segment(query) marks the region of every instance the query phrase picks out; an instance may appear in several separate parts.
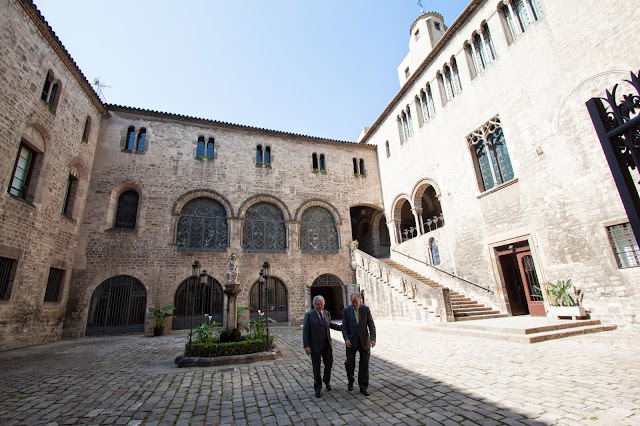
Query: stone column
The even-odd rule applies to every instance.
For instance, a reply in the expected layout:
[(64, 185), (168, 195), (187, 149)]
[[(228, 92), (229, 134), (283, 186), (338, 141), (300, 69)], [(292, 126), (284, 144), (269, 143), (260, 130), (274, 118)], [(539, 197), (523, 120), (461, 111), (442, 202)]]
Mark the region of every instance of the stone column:
[(226, 311), (226, 315), (223, 320), (224, 321), (223, 328), (229, 331), (237, 328), (237, 296), (240, 291), (240, 286), (238, 282), (238, 266), (236, 253), (232, 253), (226, 277), (227, 278), (223, 292), (225, 293), (227, 301)]

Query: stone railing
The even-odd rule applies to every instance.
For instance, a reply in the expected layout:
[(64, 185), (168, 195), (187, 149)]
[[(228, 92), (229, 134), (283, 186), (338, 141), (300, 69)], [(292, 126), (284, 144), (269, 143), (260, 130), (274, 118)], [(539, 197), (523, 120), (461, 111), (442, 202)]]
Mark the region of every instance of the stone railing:
[(373, 257), (359, 250), (352, 250), (352, 266), (356, 271), (357, 282), (365, 295), (365, 302), (376, 311), (376, 316), (394, 320), (405, 320), (421, 322), (449, 322), (454, 321), (453, 312), (449, 295), (449, 288), (433, 288)]

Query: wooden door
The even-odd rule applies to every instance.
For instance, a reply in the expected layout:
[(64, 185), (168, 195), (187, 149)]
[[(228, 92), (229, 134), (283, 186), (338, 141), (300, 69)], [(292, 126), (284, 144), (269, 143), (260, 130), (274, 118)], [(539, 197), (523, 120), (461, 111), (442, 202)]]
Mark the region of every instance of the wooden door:
[(546, 316), (546, 312), (544, 306), (543, 297), (538, 280), (532, 255), (530, 251), (526, 250), (516, 254), (522, 282), (524, 286), (524, 290), (526, 294), (528, 308), (531, 316)]

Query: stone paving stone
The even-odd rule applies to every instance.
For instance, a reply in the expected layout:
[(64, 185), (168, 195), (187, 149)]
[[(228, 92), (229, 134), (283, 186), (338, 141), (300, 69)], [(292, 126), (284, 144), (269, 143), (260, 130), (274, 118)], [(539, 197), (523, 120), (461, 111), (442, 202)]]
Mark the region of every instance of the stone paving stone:
[[(640, 375), (640, 363), (634, 354), (640, 353), (640, 331), (625, 330), (528, 345), (430, 333), (416, 328), (380, 323), (378, 327), (379, 340), (372, 352), (370, 398), (346, 390), (343, 344), (338, 333), (334, 334), (333, 390), (316, 399), (313, 395), (310, 361), (301, 348), (301, 327), (274, 327), (274, 335), (288, 357), (278, 360), (238, 366), (227, 372), (219, 372), (217, 368), (176, 369), (173, 359), (184, 348), (185, 334), (176, 334), (150, 339), (140, 336), (100, 337), (54, 343), (0, 352), (0, 424), (128, 424), (134, 422), (145, 424), (172, 424), (185, 421), (194, 424), (342, 424), (523, 424), (539, 426), (545, 424), (640, 424), (640, 401), (636, 376)], [(396, 345), (397, 341), (412, 342), (409, 348)]]

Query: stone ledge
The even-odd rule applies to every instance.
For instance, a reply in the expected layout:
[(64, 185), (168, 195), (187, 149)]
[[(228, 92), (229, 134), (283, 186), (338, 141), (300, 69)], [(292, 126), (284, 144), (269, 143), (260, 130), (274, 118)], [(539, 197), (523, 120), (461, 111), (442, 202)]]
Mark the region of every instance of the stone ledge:
[(226, 365), (245, 364), (268, 360), (275, 360), (282, 357), (280, 349), (275, 349), (272, 351), (262, 352), (249, 354), (215, 357), (186, 357), (182, 355), (178, 356), (175, 360), (175, 362), (179, 368), (192, 367), (205, 367)]

